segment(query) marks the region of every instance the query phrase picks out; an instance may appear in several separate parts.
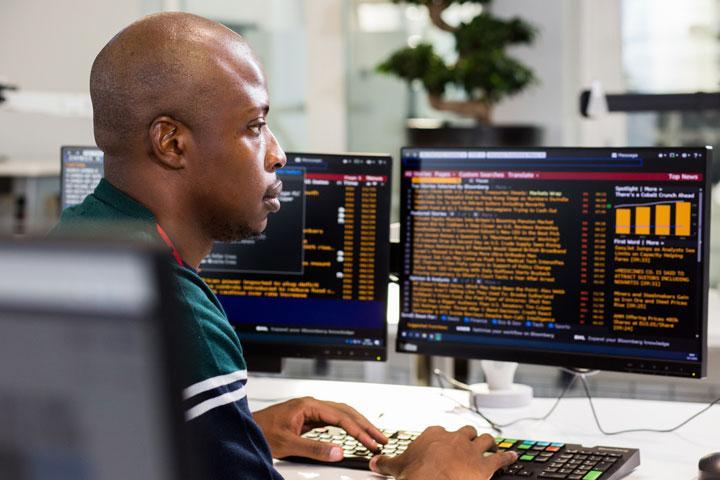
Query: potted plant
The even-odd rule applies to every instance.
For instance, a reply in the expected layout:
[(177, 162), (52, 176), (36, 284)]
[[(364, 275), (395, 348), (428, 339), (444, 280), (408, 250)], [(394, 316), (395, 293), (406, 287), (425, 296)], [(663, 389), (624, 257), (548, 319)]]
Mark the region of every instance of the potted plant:
[[(420, 82), (427, 93), (429, 104), (436, 110), (452, 112), (475, 120), (475, 127), (418, 128), (409, 126), (410, 141), (415, 145), (437, 145), (447, 144), (463, 146), (497, 144), (503, 145), (540, 143), (541, 133), (539, 127), (529, 126), (498, 127), (492, 125), (493, 108), (502, 100), (520, 92), (537, 81), (531, 69), (507, 53), (507, 48), (513, 45), (531, 45), (537, 34), (536, 28), (519, 18), (503, 19), (494, 16), (488, 7), (492, 0), (392, 0), (396, 3), (406, 3), (426, 6), (432, 23), (438, 28), (454, 36), (457, 58), (455, 62), (448, 63), (436, 53), (432, 44), (424, 43), (398, 50), (376, 68), (379, 72), (396, 76), (410, 83)], [(481, 4), (484, 8), (473, 18), (456, 26), (449, 25), (443, 18), (443, 12), (452, 5), (465, 3)], [(464, 92), (464, 100), (452, 100), (445, 98), (450, 85)]]

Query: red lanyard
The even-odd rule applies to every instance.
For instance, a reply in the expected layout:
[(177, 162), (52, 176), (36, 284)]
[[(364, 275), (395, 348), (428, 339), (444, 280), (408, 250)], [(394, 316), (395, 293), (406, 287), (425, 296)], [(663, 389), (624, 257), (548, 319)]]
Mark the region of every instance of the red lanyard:
[(180, 254), (169, 237), (159, 224), (156, 224), (156, 229), (158, 233), (167, 246), (171, 249), (171, 252), (174, 258), (180, 266), (184, 266), (181, 255)]

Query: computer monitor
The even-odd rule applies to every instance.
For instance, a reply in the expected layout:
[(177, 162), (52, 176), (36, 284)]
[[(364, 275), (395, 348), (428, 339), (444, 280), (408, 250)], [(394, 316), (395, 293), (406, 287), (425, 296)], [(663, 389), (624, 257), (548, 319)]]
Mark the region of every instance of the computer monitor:
[(401, 234), (404, 251), (401, 279), (401, 315), (397, 343), (397, 351), (698, 378), (706, 375), (707, 349), (707, 306), (711, 149), (710, 148), (622, 148), (428, 149), (408, 148), (402, 149), (401, 208)]
[(63, 209), (82, 202), (86, 196), (93, 192), (104, 173), (103, 153), (98, 147), (76, 146), (62, 146), (61, 151), (61, 208)]
[(282, 170), (284, 186), (280, 213), (270, 216), (267, 231), (258, 239), (217, 245), (201, 265), (201, 275), (218, 296), (239, 336), (245, 352), (252, 356), (314, 357), (379, 361), (386, 359), (386, 327), (391, 179), (391, 157), (382, 155), (287, 153), (287, 166)]
[(179, 440), (183, 422), (178, 372), (180, 356), (173, 345), (176, 316), (171, 309), (170, 272), (164, 253), (84, 243), (27, 242), (20, 243), (2, 240), (0, 244), (0, 260), (3, 266), (3, 279), (0, 283), (0, 462), (0, 479), (73, 478), (113, 479), (122, 478), (153, 478), (170, 480), (186, 476), (181, 450), (185, 448)]
[[(239, 336), (250, 368), (278, 370), (273, 360), (282, 357), (309, 357), (380, 361), (386, 358), (386, 323), (391, 182), (391, 157), (384, 155), (287, 153), (287, 166), (276, 173), (284, 183), (280, 212), (270, 215), (267, 230), (259, 237), (236, 242), (216, 243), (200, 267), (202, 277), (216, 293)], [(102, 175), (102, 152), (93, 147), (62, 147), (62, 195), (64, 208), (79, 202), (94, 190)], [(82, 162), (77, 159), (95, 158), (98, 151), (100, 155), (98, 162)], [(76, 173), (89, 169), (93, 172)]]

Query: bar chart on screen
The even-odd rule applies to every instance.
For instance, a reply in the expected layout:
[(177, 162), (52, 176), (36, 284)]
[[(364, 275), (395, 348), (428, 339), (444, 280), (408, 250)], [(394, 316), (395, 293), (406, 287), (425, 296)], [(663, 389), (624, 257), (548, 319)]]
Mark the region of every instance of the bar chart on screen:
[(624, 204), (615, 205), (615, 234), (620, 235), (646, 235), (688, 237), (692, 235), (694, 219), (692, 202), (687, 201), (668, 201), (659, 202)]

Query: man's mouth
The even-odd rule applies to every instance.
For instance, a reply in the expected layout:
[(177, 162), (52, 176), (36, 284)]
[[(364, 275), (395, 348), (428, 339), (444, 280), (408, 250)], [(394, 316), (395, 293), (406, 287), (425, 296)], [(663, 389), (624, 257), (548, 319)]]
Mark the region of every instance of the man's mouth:
[(270, 211), (274, 213), (280, 210), (281, 206), (279, 199), (280, 194), (282, 191), (282, 182), (278, 180), (278, 181), (268, 188), (263, 198), (263, 202)]

